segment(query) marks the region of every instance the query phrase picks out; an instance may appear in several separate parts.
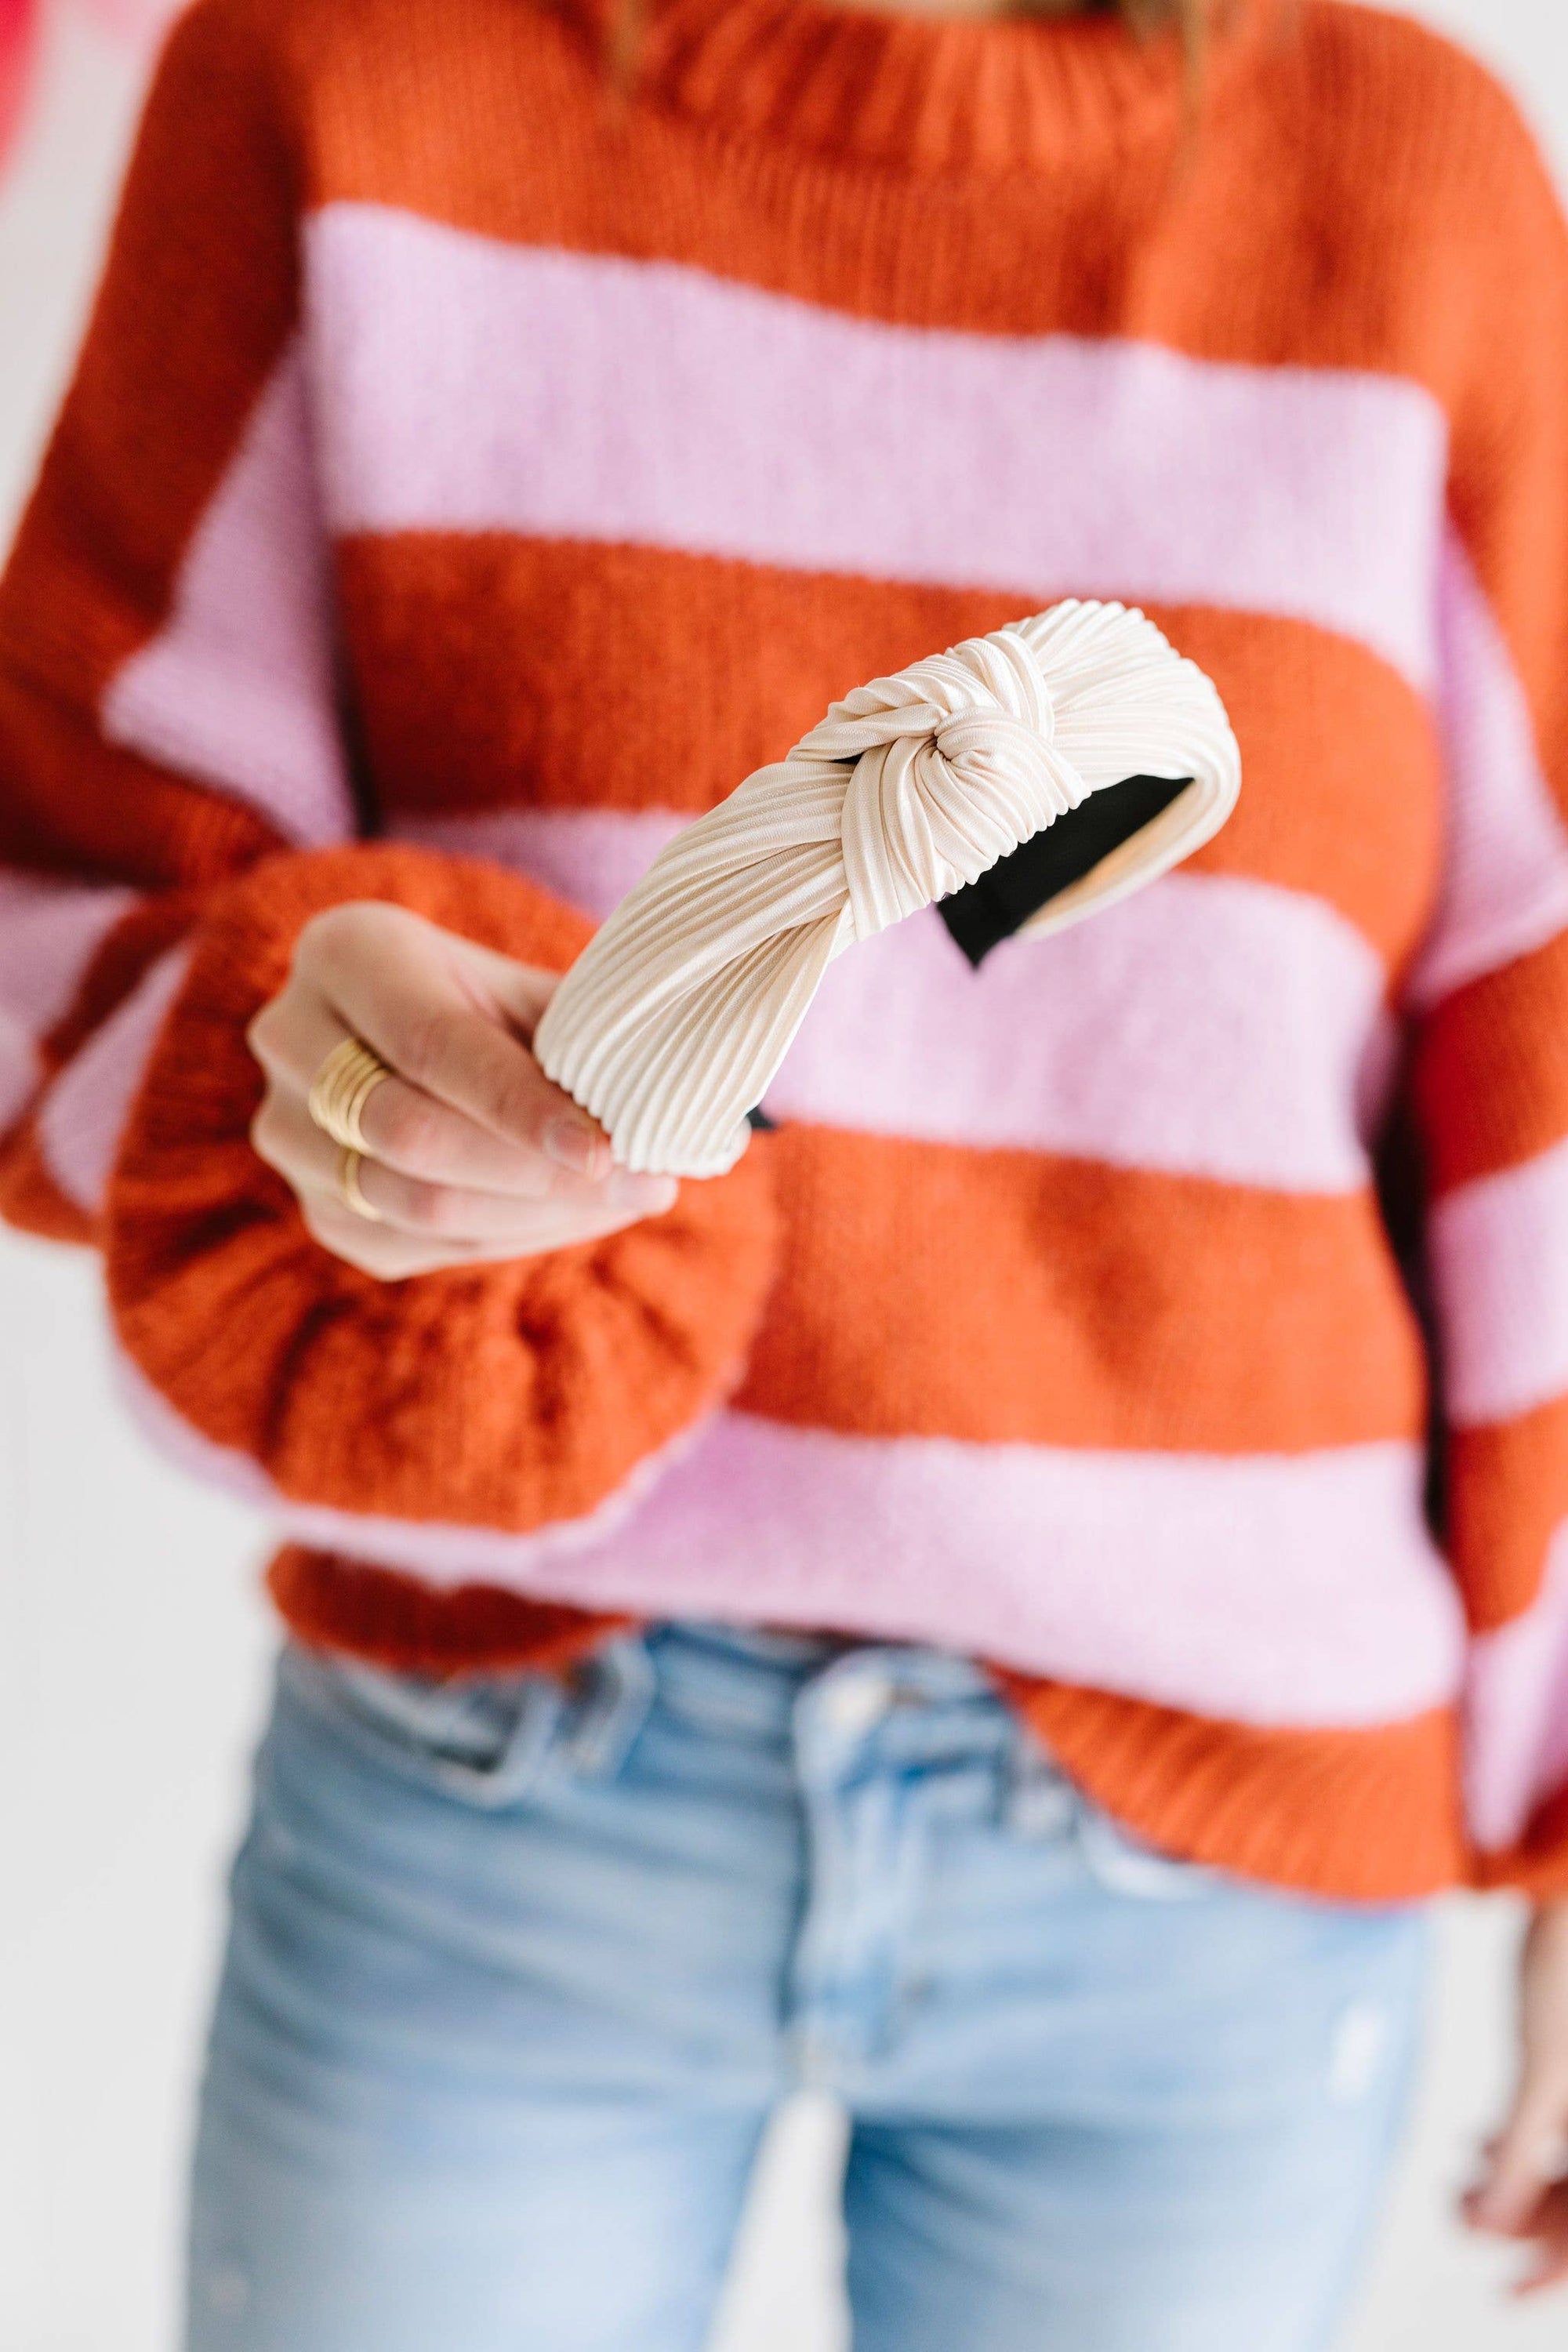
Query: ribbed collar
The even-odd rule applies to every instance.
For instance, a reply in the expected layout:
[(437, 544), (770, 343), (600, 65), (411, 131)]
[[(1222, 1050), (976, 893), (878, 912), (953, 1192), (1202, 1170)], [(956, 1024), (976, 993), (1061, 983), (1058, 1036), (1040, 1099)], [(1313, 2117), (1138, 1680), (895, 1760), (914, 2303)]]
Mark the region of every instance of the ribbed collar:
[[(1186, 101), (1184, 60), (1173, 33), (1139, 40), (1114, 14), (984, 19), (895, 16), (820, 0), (648, 0), (637, 56), (638, 93), (689, 115), (830, 152), (917, 171), (978, 173), (1075, 166), (1178, 135)], [(1206, 104), (1220, 101), (1261, 48), (1274, 0), (1246, 0), (1211, 45), (1205, 78)], [(601, 42), (616, 0), (566, 0)]]

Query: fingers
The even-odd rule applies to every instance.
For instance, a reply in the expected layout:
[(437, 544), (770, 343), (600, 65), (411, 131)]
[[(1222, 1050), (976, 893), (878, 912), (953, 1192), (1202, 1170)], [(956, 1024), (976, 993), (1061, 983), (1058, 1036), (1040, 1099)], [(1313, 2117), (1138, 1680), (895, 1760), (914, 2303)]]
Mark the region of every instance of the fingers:
[(1558, 2096), (1525, 2085), (1500, 2135), (1486, 2147), (1481, 2179), (1465, 2198), (1465, 2212), (1475, 2227), (1506, 2236), (1519, 2234), (1528, 2228), (1544, 2190), (1552, 2179), (1563, 2152), (1563, 2113)]
[(589, 1178), (608, 1171), (609, 1145), (595, 1123), (541, 1072), (525, 1044), (555, 984), (555, 975), (536, 972), (439, 929), (405, 909), (367, 904), (340, 908), (314, 920), (301, 936), (295, 970), (344, 1029), (357, 1034), (402, 1078), (509, 1144), (529, 1146), (564, 1169)]
[(1531, 2267), (1512, 2284), (1512, 2294), (1521, 2297), (1535, 2294), (1568, 2281), (1568, 2185), (1560, 2180), (1549, 2187), (1540, 2203), (1533, 2225), (1529, 2231), (1532, 2252)]
[(1510, 2284), (1510, 2293), (1518, 2297), (1533, 2294), (1568, 2280), (1568, 2183), (1560, 2179), (1538, 2186), (1518, 2218), (1504, 2228), (1480, 2219), (1481, 2190), (1472, 2189), (1462, 2200), (1463, 2217), (1471, 2226), (1531, 2246), (1531, 2266)]
[(1461, 2212), (1470, 2227), (1531, 2245), (1531, 2268), (1512, 2285), (1514, 2294), (1532, 2294), (1568, 2278), (1568, 1900), (1542, 1901), (1532, 1907), (1520, 1951), (1518, 2084), (1511, 2108), (1500, 2130), (1484, 2146), (1480, 2177), (1461, 2199)]
[[(520, 1258), (601, 1238), (673, 1205), (675, 1182), (615, 1170), (603, 1131), (539, 1070), (526, 1044), (557, 980), (437, 929), (407, 910), (369, 901), (338, 908), (314, 919), (300, 936), (289, 984), (253, 1021), (247, 1038), (269, 1081), (251, 1134), (257, 1151), (293, 1187), (312, 1235), (347, 1262), (387, 1280), (453, 1265)], [(310, 1119), (308, 1093), (326, 1056), (349, 1035), (360, 1036), (389, 1070), (360, 1102), (359, 1125), (367, 1149), (358, 1169), (358, 1187), (374, 1219), (357, 1214), (342, 1195), (342, 1150)]]
[(581, 1173), (541, 1148), (510, 1141), (394, 1075), (377, 1084), (361, 1108), (359, 1125), (369, 1154), (379, 1165), (430, 1185), (447, 1186), (532, 1201), (550, 1198), (590, 1203), (623, 1175), (605, 1158), (597, 1174)]
[[(574, 1174), (532, 1148), (510, 1143), (391, 1074), (361, 1100), (359, 1124), (368, 1154), (382, 1165), (430, 1184), (458, 1187), (530, 1200), (552, 1197), (594, 1199), (603, 1181)], [(258, 1020), (253, 1044), (272, 1081), (267, 1110), (254, 1138), (263, 1159), (292, 1176), (291, 1155), (305, 1150), (315, 1160), (310, 1138), (319, 1134), (307, 1111), (309, 1083), (325, 1055), (310, 1059), (318, 1038), (312, 1027), (304, 1051), (292, 1037), (288, 1051), (276, 1051), (262, 1021)], [(339, 1030), (333, 1044), (348, 1033)]]
[[(390, 1259), (402, 1274), (447, 1261), (468, 1261), (478, 1250), (491, 1258), (512, 1258), (600, 1238), (672, 1206), (678, 1189), (672, 1179), (641, 1177), (617, 1170), (597, 1185), (565, 1177), (539, 1161), (540, 1181), (534, 1190), (502, 1193), (460, 1184), (432, 1182), (365, 1157), (358, 1170), (359, 1190), (382, 1223), (379, 1228), (347, 1207), (342, 1193), (342, 1150), (310, 1121), (304, 1098), (291, 1088), (272, 1088), (252, 1129), (258, 1154), (283, 1175), (300, 1196), (313, 1234), (353, 1262), (380, 1272)], [(388, 1248), (388, 1239), (419, 1244), (417, 1268), (405, 1247)]]
[[(339, 908), (310, 928), (289, 984), (250, 1023), (248, 1044), (278, 1092), (305, 1097), (327, 1056), (351, 1034), (352, 1024), (323, 992), (321, 981), (341, 979), (336, 965), (345, 960), (372, 975), (337, 992), (349, 1001), (363, 988), (380, 988), (394, 972), (407, 1030), (410, 994), (435, 987), (428, 1021), (472, 1078), (484, 1058), (504, 1057), (506, 1084), (535, 1108), (512, 1124), (537, 1129), (536, 1141), (511, 1139), (397, 1072), (404, 1066), (369, 1034), (378, 1024), (362, 1017), (360, 1030), (393, 1071), (361, 1101), (360, 1120), (367, 1149), (383, 1164), (429, 1182), (536, 1198), (585, 1191), (611, 1170), (608, 1147), (595, 1122), (542, 1076), (527, 1050), (500, 1023), (500, 1012), (475, 1010), (479, 1001), (531, 1023), (555, 985), (554, 975), (534, 971), (444, 934), (397, 909), (378, 905)], [(457, 962), (432, 984), (430, 963), (450, 961)], [(258, 1146), (284, 1173), (291, 1171), (260, 1138)], [(327, 940), (327, 972), (321, 972), (322, 935)]]
[(1462, 2216), (1473, 2229), (1531, 2244), (1531, 2267), (1511, 2285), (1515, 2296), (1535, 2294), (1568, 2278), (1568, 2183), (1560, 2176), (1564, 2154), (1564, 2102), (1561, 2092), (1549, 2081), (1525, 2081), (1502, 2131), (1486, 2145), (1482, 2178), (1461, 2199)]

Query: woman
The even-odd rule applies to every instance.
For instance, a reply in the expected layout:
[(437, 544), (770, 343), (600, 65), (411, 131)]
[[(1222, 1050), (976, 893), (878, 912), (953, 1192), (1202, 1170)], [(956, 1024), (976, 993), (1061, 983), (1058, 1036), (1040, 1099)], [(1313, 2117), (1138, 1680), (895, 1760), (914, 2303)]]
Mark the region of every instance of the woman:
[[(810, 0), (670, 0), (629, 31), (571, 0), (202, 0), (174, 33), (150, 104), (100, 301), (0, 601), (0, 751), (15, 1014), (43, 1060), (15, 1066), (5, 1199), (21, 1222), (101, 1239), (129, 1395), (192, 1469), (268, 1497), (289, 1536), (269, 1581), (290, 1637), (235, 1894), (195, 2167), (189, 2344), (264, 2352), (699, 2346), (768, 2107), (801, 2079), (848, 2102), (849, 2286), (861, 2352), (1304, 2352), (1332, 2341), (1405, 2102), (1433, 1894), (1465, 1881), (1529, 1893), (1520, 2088), (1468, 2212), (1533, 2246), (1537, 2284), (1568, 2272), (1568, 1682), (1556, 1534), (1568, 1514), (1568, 255), (1543, 171), (1509, 104), (1473, 65), (1407, 23), (1329, 0), (1228, 10), (847, 12)], [(1237, 814), (1189, 868), (1058, 940), (1006, 939), (973, 971), (932, 908), (836, 965), (738, 1169), (706, 1185), (630, 1176), (527, 1052), (553, 978), (668, 836), (861, 681), (1072, 593), (1137, 601), (1220, 686), (1247, 764)], [(1420, 1151), (1444, 1407), (1441, 1553), (1422, 1503), (1427, 1373), (1372, 1181), (1397, 1094)]]

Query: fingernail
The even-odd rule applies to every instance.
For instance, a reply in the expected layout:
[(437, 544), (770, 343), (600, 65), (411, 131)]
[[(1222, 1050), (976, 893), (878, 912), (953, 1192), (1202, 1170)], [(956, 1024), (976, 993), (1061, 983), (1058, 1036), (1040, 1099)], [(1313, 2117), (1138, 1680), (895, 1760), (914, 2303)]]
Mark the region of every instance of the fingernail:
[(542, 1139), (545, 1156), (574, 1172), (587, 1176), (596, 1174), (607, 1154), (607, 1144), (596, 1130), (580, 1119), (563, 1115), (551, 1121)]
[(618, 1171), (609, 1181), (606, 1191), (610, 1205), (618, 1210), (634, 1210), (641, 1215), (649, 1216), (664, 1213), (675, 1204), (679, 1190), (677, 1181), (667, 1176), (636, 1174)]

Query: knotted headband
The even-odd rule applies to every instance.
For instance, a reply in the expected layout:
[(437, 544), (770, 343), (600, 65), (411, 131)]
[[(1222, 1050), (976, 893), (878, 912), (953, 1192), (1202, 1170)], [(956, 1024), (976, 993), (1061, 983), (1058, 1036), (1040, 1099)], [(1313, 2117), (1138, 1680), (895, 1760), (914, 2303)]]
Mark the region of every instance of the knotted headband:
[(1061, 928), (1142, 887), (1207, 841), (1229, 815), (1240, 785), (1239, 752), (1215, 688), (1142, 614), (1116, 604), (1068, 601), (854, 690), (779, 761), (758, 770), (666, 847), (569, 971), (537, 1028), (533, 1049), (545, 1072), (602, 1122), (620, 1164), (636, 1171), (711, 1177), (733, 1166), (748, 1141), (747, 1118), (774, 1076), (830, 961), (846, 949), (965, 886), (1090, 796), (1135, 777), (1179, 780), (1185, 788), (1021, 926), (1036, 934)]

